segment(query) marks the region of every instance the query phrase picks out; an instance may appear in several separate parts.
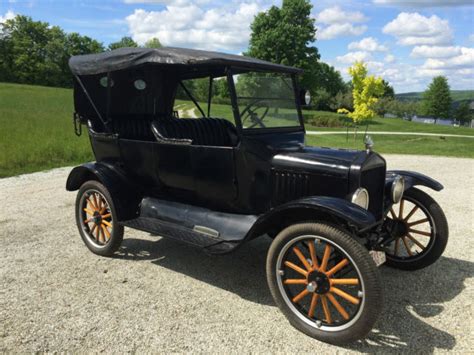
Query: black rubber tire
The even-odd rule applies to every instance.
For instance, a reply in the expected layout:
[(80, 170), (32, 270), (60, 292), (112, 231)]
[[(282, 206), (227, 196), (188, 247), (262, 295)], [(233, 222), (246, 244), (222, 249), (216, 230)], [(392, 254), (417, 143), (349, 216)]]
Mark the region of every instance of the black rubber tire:
[(447, 220), (442, 209), (439, 205), (433, 198), (423, 191), (413, 187), (405, 191), (404, 195), (414, 200), (425, 208), (427, 213), (431, 215), (435, 228), (434, 240), (428, 251), (423, 253), (417, 258), (409, 258), (403, 261), (395, 259), (388, 253), (386, 255), (386, 265), (390, 267), (408, 271), (412, 271), (424, 268), (432, 264), (439, 259), (446, 248), (449, 236), (449, 230)]
[[(271, 244), (267, 257), (266, 267), (267, 281), (272, 295), (275, 302), (291, 324), (296, 328), (309, 336), (324, 342), (339, 345), (350, 343), (363, 338), (371, 331), (382, 310), (383, 300), (383, 295), (379, 273), (377, 267), (365, 248), (344, 232), (330, 225), (318, 223), (302, 223), (289, 226), (280, 232)], [(281, 293), (277, 283), (276, 266), (279, 254), (286, 244), (293, 239), (303, 235), (309, 235), (320, 236), (332, 241), (342, 248), (354, 261), (360, 271), (365, 288), (364, 295), (364, 307), (358, 320), (352, 326), (340, 331), (324, 331), (311, 326), (301, 320), (287, 305)]]
[[(89, 250), (98, 255), (105, 256), (111, 256), (120, 246), (123, 240), (124, 231), (124, 227), (117, 223), (117, 213), (111, 196), (107, 189), (100, 183), (97, 181), (91, 180), (84, 183), (79, 190), (76, 199), (76, 223), (82, 239)], [(96, 190), (102, 194), (105, 198), (110, 207), (112, 218), (114, 221), (110, 239), (104, 247), (98, 247), (91, 242), (86, 235), (82, 227), (81, 206), (81, 200), (85, 192), (90, 190)]]

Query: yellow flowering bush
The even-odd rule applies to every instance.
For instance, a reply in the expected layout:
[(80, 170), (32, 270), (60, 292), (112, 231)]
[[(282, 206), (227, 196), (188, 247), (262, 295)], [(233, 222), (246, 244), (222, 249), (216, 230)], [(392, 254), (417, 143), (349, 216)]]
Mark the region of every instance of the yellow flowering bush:
[(343, 113), (348, 113), (348, 116), (357, 124), (369, 119), (373, 118), (376, 114), (373, 108), (374, 104), (378, 101), (377, 97), (383, 95), (384, 92), (383, 79), (372, 75), (368, 76), (368, 71), (364, 62), (356, 62), (353, 66), (349, 68), (349, 74), (352, 76), (354, 111), (350, 112), (345, 109), (339, 109), (338, 112)]

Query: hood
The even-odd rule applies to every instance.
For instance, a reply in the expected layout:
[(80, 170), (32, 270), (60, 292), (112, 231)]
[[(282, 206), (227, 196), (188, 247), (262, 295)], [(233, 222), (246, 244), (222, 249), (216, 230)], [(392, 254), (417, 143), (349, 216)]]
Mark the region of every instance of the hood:
[(305, 147), (295, 152), (281, 152), (273, 157), (272, 162), (272, 167), (277, 170), (284, 170), (311, 174), (336, 176), (342, 178), (347, 178), (352, 164), (363, 159), (368, 155), (365, 151), (312, 147)]

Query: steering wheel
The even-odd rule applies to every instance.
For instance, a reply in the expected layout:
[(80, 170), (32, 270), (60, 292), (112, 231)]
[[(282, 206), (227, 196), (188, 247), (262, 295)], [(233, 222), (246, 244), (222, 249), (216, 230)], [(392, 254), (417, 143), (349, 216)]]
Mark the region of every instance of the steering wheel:
[[(268, 104), (264, 104), (258, 105), (257, 104), (264, 101), (263, 99), (256, 99), (245, 107), (241, 114), (242, 120), (242, 124), (250, 120), (251, 124), (248, 128), (255, 128), (258, 124), (262, 129), (266, 127), (263, 121), (267, 114), (270, 108)], [(262, 109), (265, 111), (261, 115), (257, 114), (257, 110)]]

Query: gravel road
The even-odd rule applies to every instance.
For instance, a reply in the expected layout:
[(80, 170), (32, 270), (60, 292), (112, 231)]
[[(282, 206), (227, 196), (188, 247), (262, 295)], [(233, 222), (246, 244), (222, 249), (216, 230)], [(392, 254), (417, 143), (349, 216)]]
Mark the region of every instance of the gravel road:
[(445, 184), (445, 191), (432, 193), (445, 210), (450, 226), (450, 241), (443, 257), (434, 265), (426, 269), (411, 273), (382, 268), (385, 292), (385, 308), (375, 329), (366, 340), (343, 348), (338, 348), (313, 340), (292, 328), (274, 304), (266, 284), (264, 268), (268, 239), (255, 240), (229, 256), (209, 256), (200, 251), (176, 242), (128, 229), (121, 252), (113, 258), (98, 257), (88, 251), (80, 238), (74, 222), (74, 193), (65, 192), (64, 185), (70, 167), (0, 180), (0, 352), (69, 351), (98, 351), (111, 352), (134, 351), (235, 353), (250, 352), (332, 353), (337, 352), (437, 352), (449, 350), (464, 353), (474, 350), (473, 308), (474, 290), (474, 159), (387, 155), (389, 168), (413, 169), (432, 176)]

